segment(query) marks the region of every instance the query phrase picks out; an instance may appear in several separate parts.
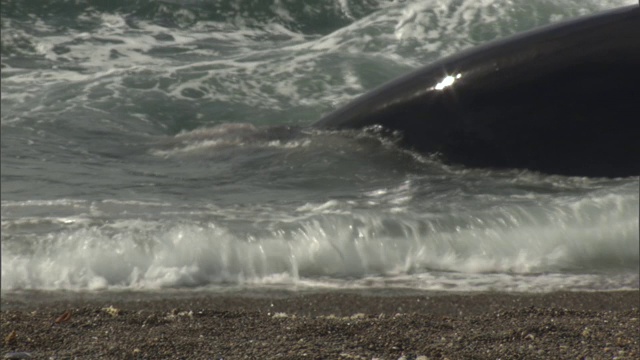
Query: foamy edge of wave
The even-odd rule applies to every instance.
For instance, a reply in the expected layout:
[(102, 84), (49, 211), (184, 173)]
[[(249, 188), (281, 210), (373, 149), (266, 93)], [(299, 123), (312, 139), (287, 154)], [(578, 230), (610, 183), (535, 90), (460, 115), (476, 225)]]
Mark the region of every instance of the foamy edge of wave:
[(368, 283), (388, 283), (394, 286), (404, 282), (418, 288), (437, 289), (506, 289), (527, 291), (548, 288), (587, 289), (591, 287), (608, 289), (638, 286), (637, 269), (631, 269), (638, 261), (638, 222), (623, 204), (612, 204), (600, 215), (589, 214), (594, 203), (584, 200), (568, 207), (552, 217), (558, 219), (559, 224), (532, 223), (525, 225), (520, 222), (532, 216), (504, 209), (506, 215), (522, 217), (509, 224), (488, 214), (485, 219), (465, 228), (448, 226), (443, 218), (419, 219), (343, 211), (339, 202), (333, 201), (317, 205), (309, 204), (296, 209), (300, 216), (291, 222), (272, 223), (259, 235), (241, 236), (215, 222), (166, 224), (161, 221), (123, 220), (110, 223), (74, 228), (40, 237), (30, 252), (19, 252), (15, 245), (2, 241), (2, 291), (25, 289), (127, 289), (194, 288), (228, 284), (245, 285), (273, 284), (302, 286), (319, 281), (331, 282), (345, 286), (358, 286)]

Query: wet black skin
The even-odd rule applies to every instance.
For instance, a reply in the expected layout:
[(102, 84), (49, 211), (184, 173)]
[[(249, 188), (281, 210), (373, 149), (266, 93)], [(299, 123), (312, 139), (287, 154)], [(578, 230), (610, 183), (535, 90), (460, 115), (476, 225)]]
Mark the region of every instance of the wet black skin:
[(473, 167), (506, 168), (524, 168), (545, 173), (578, 176), (613, 177), (638, 176), (640, 171), (640, 8), (636, 5), (545, 27), (472, 49), (436, 62), (381, 86), (328, 115), (312, 126), (323, 129), (355, 129), (378, 125), (389, 131), (402, 132), (401, 145), (425, 153), (438, 153), (448, 162)]

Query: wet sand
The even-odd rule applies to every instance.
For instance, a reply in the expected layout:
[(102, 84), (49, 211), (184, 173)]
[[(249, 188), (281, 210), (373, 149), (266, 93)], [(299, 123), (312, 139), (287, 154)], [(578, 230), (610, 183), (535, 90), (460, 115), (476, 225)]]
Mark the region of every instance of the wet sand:
[(154, 298), (130, 294), (114, 295), (110, 297), (73, 295), (58, 299), (42, 293), (3, 297), (1, 312), (2, 355), (9, 358), (60, 359), (399, 359), (612, 359), (637, 359), (640, 354), (640, 291), (531, 294), (480, 293), (474, 294), (418, 293), (396, 296), (374, 292), (340, 292), (302, 293), (282, 292), (181, 295)]

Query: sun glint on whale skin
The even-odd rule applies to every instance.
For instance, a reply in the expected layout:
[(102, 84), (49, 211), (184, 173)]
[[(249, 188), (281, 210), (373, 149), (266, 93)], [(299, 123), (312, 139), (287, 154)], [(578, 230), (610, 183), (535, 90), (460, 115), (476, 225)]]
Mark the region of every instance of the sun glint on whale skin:
[(640, 74), (640, 6), (634, 5), (537, 29), (471, 49), (433, 63), (381, 86), (319, 120), (313, 127), (325, 129), (355, 129), (378, 125), (388, 130), (402, 133), (401, 145), (425, 153), (439, 153), (445, 161), (475, 167), (506, 168), (523, 168), (552, 174), (605, 177), (635, 176), (640, 174), (640, 142), (637, 134)]

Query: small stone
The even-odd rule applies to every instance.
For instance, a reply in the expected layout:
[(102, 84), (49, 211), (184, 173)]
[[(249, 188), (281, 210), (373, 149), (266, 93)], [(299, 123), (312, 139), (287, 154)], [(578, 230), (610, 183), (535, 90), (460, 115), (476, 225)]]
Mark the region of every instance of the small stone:
[(32, 357), (30, 353), (22, 352), (12, 352), (5, 354), (3, 358), (6, 359), (31, 359)]
[(619, 346), (624, 346), (628, 344), (629, 342), (628, 340), (624, 338), (619, 337), (617, 338), (616, 339), (616, 345)]
[(57, 325), (58, 324), (69, 321), (71, 317), (71, 312), (68, 310), (67, 310), (54, 321)]
[(118, 316), (120, 313), (120, 309), (118, 309), (112, 306), (110, 306), (106, 308), (101, 309), (105, 312), (114, 317)]
[(15, 330), (11, 331), (4, 339), (5, 345), (7, 345), (11, 344), (15, 342), (17, 337), (17, 334)]

